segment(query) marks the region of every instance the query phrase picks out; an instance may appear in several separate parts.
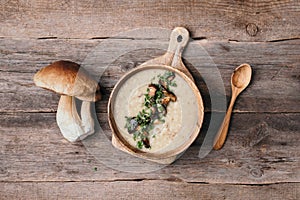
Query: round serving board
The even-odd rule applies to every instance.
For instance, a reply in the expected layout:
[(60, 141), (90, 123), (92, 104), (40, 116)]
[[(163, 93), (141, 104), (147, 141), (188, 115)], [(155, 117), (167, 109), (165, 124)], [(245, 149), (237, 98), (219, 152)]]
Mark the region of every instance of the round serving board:
[[(192, 143), (198, 135), (203, 122), (204, 110), (202, 98), (200, 92), (195, 84), (192, 76), (183, 63), (181, 58), (182, 52), (189, 39), (189, 33), (185, 28), (177, 27), (171, 33), (168, 50), (164, 55), (148, 61), (125, 74), (118, 82), (115, 86), (110, 96), (108, 104), (108, 118), (109, 124), (112, 130), (112, 143), (115, 147), (132, 155), (138, 157), (159, 163), (165, 164), (169, 164), (175, 161), (177, 157), (183, 153)], [(125, 116), (129, 113), (128, 108), (128, 104), (130, 96), (139, 86), (145, 86), (151, 83), (151, 78), (166, 71), (175, 73), (175, 79), (180, 85), (174, 89), (174, 93), (178, 95), (177, 103), (181, 110), (181, 118), (173, 123), (181, 123), (180, 127), (174, 134), (174, 131), (169, 133), (174, 135), (173, 140), (160, 149), (152, 150), (142, 150), (133, 145), (128, 136), (129, 136), (124, 127), (125, 123)], [(137, 77), (145, 77), (141, 79)]]

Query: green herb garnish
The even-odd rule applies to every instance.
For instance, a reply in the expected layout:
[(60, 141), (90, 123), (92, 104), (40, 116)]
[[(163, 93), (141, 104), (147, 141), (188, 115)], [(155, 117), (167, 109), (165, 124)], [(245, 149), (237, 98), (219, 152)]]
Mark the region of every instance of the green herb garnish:
[(140, 149), (144, 148), (143, 147), (143, 142), (142, 141), (138, 141), (137, 143), (137, 147)]

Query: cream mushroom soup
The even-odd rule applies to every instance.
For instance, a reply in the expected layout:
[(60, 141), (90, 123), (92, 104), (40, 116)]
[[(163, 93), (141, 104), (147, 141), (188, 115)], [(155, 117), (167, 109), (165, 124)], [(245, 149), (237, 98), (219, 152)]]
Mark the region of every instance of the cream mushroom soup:
[(121, 85), (115, 99), (113, 113), (118, 129), (123, 138), (132, 146), (146, 152), (159, 153), (163, 153), (175, 149), (183, 144), (190, 139), (191, 134), (197, 126), (199, 113), (198, 103), (193, 90), (187, 82), (177, 73), (172, 71), (156, 68), (158, 69), (148, 69), (136, 72)]

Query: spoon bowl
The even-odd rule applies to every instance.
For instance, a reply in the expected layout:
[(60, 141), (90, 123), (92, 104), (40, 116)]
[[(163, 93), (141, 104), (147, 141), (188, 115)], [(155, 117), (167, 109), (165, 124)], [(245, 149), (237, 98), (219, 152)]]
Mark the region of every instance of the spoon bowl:
[(251, 79), (252, 71), (250, 65), (246, 64), (243, 64), (238, 67), (237, 67), (232, 75), (231, 81), (231, 85), (235, 87), (241, 89), (239, 90), (244, 90), (249, 84)]

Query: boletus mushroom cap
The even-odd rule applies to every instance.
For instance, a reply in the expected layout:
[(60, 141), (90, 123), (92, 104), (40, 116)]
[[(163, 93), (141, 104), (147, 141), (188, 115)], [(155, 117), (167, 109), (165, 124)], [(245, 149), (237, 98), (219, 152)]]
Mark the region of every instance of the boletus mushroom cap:
[(34, 81), (37, 86), (53, 91), (59, 94), (64, 95), (73, 96), (83, 101), (89, 101), (94, 102), (100, 100), (101, 98), (100, 88), (98, 84), (88, 73), (85, 69), (78, 64), (70, 61), (57, 61), (43, 68), (37, 72), (34, 76)]

